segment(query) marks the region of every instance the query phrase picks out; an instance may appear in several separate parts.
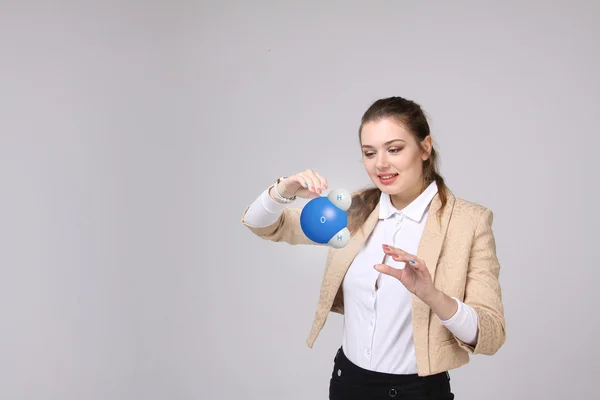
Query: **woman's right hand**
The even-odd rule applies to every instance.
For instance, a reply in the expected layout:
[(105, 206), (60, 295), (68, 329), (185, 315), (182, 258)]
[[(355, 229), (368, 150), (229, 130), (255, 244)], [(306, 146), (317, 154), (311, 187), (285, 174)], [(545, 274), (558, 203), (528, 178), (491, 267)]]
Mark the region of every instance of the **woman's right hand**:
[(320, 197), (321, 191), (328, 188), (327, 180), (317, 172), (308, 169), (304, 171), (288, 177), (285, 179), (280, 181), (278, 185), (278, 190), (281, 195), (286, 198), (291, 198), (295, 196), (302, 198), (311, 199)]

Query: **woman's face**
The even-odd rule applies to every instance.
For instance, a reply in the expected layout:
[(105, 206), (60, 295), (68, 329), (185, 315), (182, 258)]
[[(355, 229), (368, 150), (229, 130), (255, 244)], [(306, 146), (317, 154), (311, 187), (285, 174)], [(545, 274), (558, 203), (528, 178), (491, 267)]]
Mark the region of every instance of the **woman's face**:
[(423, 142), (423, 148), (417, 141), (413, 135), (392, 118), (385, 118), (364, 124), (361, 133), (361, 142), (364, 166), (370, 178), (381, 191), (392, 196), (415, 196), (420, 193), (423, 176), (423, 161), (428, 159), (431, 149), (431, 139), (429, 135)]

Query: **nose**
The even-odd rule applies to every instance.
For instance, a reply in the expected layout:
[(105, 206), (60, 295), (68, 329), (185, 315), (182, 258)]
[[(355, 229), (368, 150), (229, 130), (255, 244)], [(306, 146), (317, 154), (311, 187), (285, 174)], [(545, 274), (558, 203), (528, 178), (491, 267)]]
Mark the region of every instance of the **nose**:
[(387, 155), (383, 154), (379, 154), (377, 157), (376, 162), (376, 168), (381, 171), (382, 171), (386, 170), (389, 166)]

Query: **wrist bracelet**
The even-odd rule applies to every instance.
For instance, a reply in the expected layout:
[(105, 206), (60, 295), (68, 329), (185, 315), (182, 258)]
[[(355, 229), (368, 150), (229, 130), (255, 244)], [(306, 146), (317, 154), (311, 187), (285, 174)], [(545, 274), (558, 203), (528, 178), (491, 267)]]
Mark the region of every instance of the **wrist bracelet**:
[(296, 200), (296, 195), (291, 198), (286, 198), (281, 195), (278, 190), (278, 185), (282, 180), (286, 178), (287, 177), (279, 177), (273, 186), (273, 192), (275, 200), (283, 204), (291, 203), (292, 201)]

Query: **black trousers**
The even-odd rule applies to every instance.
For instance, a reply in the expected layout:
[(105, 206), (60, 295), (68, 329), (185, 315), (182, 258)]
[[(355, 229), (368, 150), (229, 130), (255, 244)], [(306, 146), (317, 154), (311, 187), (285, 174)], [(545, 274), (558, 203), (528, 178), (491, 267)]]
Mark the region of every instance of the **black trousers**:
[(329, 400), (388, 400), (393, 399), (400, 400), (452, 400), (454, 396), (451, 391), (449, 374), (445, 372), (424, 377), (414, 374), (400, 375), (383, 373), (367, 370), (357, 366), (347, 359), (341, 347), (334, 358), (334, 366), (330, 381)]

